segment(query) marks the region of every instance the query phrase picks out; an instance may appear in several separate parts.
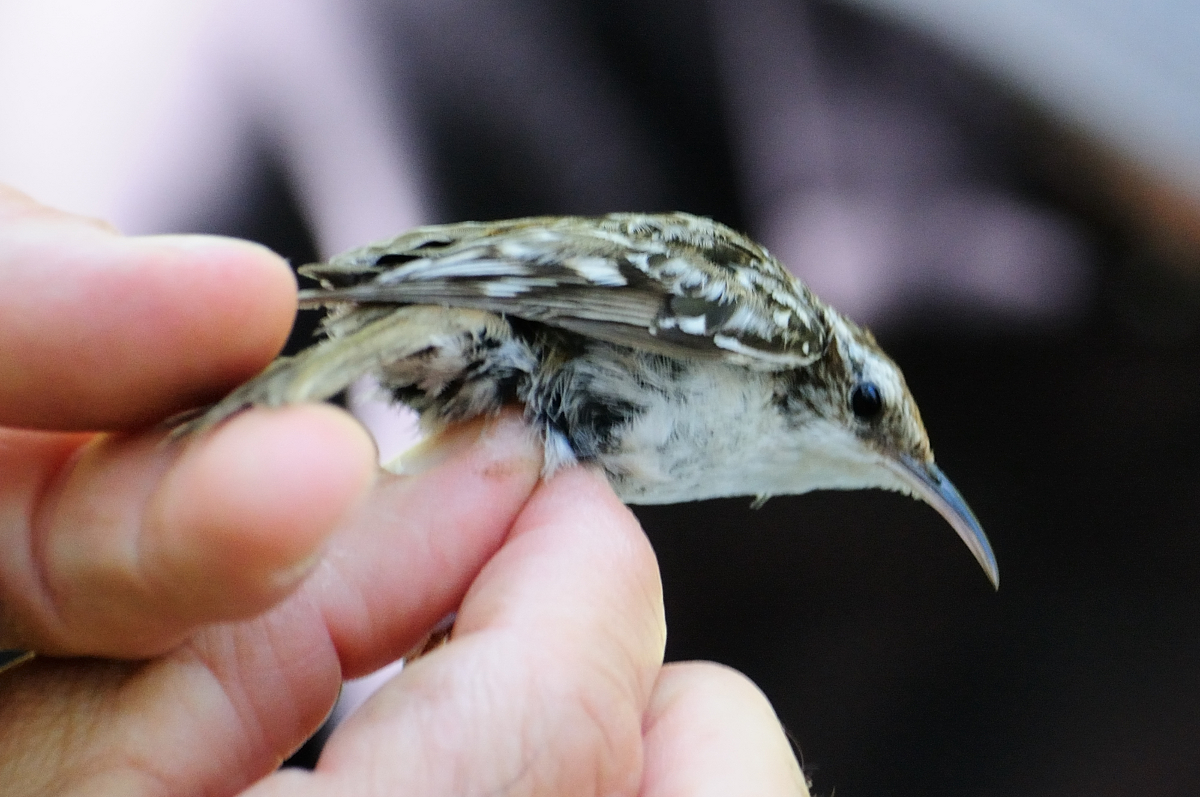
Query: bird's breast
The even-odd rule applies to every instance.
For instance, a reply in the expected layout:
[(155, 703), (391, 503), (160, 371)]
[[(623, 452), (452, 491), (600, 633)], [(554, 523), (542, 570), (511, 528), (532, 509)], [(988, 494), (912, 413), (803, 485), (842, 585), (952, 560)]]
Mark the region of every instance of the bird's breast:
[[(753, 495), (772, 491), (780, 467), (788, 468), (779, 451), (763, 445), (789, 433), (778, 410), (773, 376), (726, 363), (705, 360), (683, 361), (606, 346), (601, 357), (595, 350), (567, 366), (551, 380), (554, 389), (543, 391), (550, 401), (533, 396), (528, 405), (547, 420), (552, 430), (563, 433), (579, 459), (602, 464), (620, 498), (629, 503), (670, 503), (733, 495)], [(791, 456), (782, 448), (784, 460)]]

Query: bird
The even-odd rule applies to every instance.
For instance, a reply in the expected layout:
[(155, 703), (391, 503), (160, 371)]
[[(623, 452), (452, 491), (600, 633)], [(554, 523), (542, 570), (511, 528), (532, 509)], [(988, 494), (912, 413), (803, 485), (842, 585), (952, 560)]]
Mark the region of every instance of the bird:
[(626, 504), (661, 504), (750, 495), (758, 506), (770, 496), (799, 494), (820, 489), (885, 489), (907, 494), (931, 505), (960, 536), (997, 589), (999, 570), (987, 536), (963, 497), (937, 466), (919, 411), (898, 366), (883, 352), (872, 335), (820, 300), (761, 245), (717, 221), (681, 212), (539, 217), (423, 226), (298, 269), (321, 287), (300, 291), (300, 307), (324, 307), (323, 340), (292, 357), (281, 357), (215, 404), (176, 424), (175, 436), (201, 433), (246, 408), (331, 399), (363, 376), (374, 376), (387, 399), (418, 411), (423, 432), (434, 437), (455, 424), (517, 404), (544, 446), (543, 476), (574, 463), (597, 465)]

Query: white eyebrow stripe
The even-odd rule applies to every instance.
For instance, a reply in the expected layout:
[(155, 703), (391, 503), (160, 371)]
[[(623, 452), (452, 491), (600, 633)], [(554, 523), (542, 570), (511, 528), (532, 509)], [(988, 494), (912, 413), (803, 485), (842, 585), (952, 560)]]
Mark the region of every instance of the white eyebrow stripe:
[(718, 347), (732, 353), (746, 356), (765, 365), (796, 367), (807, 365), (815, 359), (811, 356), (798, 356), (791, 354), (770, 352), (748, 346), (734, 337), (727, 335), (718, 334), (713, 336), (713, 343)]

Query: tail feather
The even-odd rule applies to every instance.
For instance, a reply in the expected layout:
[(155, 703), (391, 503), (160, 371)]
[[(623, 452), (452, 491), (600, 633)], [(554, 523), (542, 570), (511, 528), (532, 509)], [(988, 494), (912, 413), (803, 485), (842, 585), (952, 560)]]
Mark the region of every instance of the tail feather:
[(480, 311), (458, 310), (450, 312), (443, 308), (424, 306), (400, 307), (344, 336), (328, 339), (292, 357), (279, 357), (259, 374), (210, 407), (168, 420), (173, 439), (205, 431), (243, 410), (253, 406), (276, 407), (296, 403), (327, 400), (344, 390), (365, 374), (385, 374), (388, 386), (394, 388), (416, 385), (434, 393), (447, 377), (452, 377), (463, 337), (481, 337), (502, 322), (496, 315)]

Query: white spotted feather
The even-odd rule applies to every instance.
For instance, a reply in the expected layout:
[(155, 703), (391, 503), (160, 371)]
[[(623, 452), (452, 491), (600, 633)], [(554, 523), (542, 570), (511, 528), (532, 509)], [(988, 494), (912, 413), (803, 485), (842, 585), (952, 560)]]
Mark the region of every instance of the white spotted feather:
[(610, 342), (678, 357), (720, 356), (745, 366), (770, 370), (806, 366), (822, 354), (827, 338), (826, 307), (761, 246), (717, 222), (681, 213), (657, 215), (613, 214), (597, 218), (545, 217), (486, 223), (471, 222), (422, 228), (339, 255), (327, 263), (304, 266), (301, 273), (322, 281), (323, 289), (301, 293), (305, 305), (427, 304), (478, 309), (544, 323)]
[(921, 419), (901, 373), (867, 333), (821, 302), (762, 247), (719, 223), (686, 214), (620, 214), (592, 218), (550, 217), (428, 226), (301, 268), (323, 287), (301, 292), (302, 305), (328, 307), (323, 326), (327, 339), (291, 358), (282, 358), (221, 401), (176, 428), (176, 435), (202, 430), (249, 406), (329, 399), (363, 375), (373, 375), (392, 399), (417, 409), (428, 432), (517, 403), (544, 443), (546, 474), (577, 460), (601, 466), (620, 498), (632, 503), (664, 503), (736, 495), (796, 494), (815, 489), (886, 488), (914, 495), (936, 507), (962, 537), (994, 583), (999, 583), (995, 561), (985, 535), (962, 498), (936, 466)]

